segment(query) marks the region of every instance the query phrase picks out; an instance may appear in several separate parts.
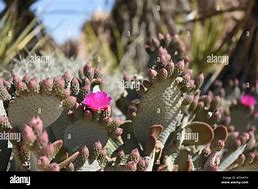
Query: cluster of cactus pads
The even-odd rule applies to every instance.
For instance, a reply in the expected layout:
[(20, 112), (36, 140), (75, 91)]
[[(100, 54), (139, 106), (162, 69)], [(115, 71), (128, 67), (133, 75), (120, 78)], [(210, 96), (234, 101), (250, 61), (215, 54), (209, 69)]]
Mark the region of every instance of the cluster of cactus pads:
[[(12, 153), (10, 153), (10, 145), (2, 141), (0, 155), (1, 157), (9, 155), (1, 165), (1, 170), (12, 170), (79, 171), (213, 171), (236, 170), (258, 170), (258, 159), (256, 153), (255, 127), (258, 123), (254, 105), (243, 103), (246, 93), (257, 99), (258, 85), (251, 87), (250, 93), (235, 82), (226, 91), (218, 81), (207, 94), (202, 95), (200, 89), (204, 80), (203, 73), (194, 78), (192, 72), (188, 67), (188, 60), (183, 57), (184, 51), (178, 42), (177, 36), (159, 35), (159, 39), (155, 39), (145, 48), (150, 55), (149, 67), (146, 71), (149, 79), (139, 81), (140, 85), (139, 90), (132, 91), (120, 101), (121, 111), (126, 114), (126, 120), (118, 120), (112, 116), (112, 110), (110, 105), (96, 109), (84, 102), (85, 97), (99, 93), (94, 91), (95, 86), (101, 89), (102, 81), (99, 68), (93, 68), (89, 63), (79, 70), (78, 76), (71, 77), (67, 72), (61, 77), (49, 78), (39, 81), (26, 75), (22, 79), (14, 75), (10, 81), (0, 80), (0, 97), (2, 102), (0, 122), (0, 132), (5, 133), (21, 133), (21, 141), (10, 140)], [(101, 99), (94, 99), (89, 103), (98, 104)]]

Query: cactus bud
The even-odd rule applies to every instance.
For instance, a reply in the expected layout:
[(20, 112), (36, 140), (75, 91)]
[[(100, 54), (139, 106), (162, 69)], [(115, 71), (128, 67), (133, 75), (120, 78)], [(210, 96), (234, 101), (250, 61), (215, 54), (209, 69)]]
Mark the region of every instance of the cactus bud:
[(16, 90), (18, 94), (19, 94), (26, 91), (27, 90), (27, 86), (24, 82), (20, 81), (16, 84)]
[(153, 69), (149, 68), (148, 71), (148, 77), (150, 81), (151, 82), (152, 82), (156, 79), (157, 75), (157, 71)]
[(40, 91), (44, 93), (49, 94), (51, 93), (53, 85), (53, 81), (50, 79), (48, 78), (40, 82)]
[(129, 161), (126, 166), (126, 168), (130, 171), (136, 171), (137, 169), (137, 163), (133, 161)]
[(102, 150), (102, 145), (100, 141), (96, 141), (98, 142), (95, 142), (94, 146), (94, 150), (99, 151), (101, 148)]
[(75, 107), (77, 99), (77, 98), (73, 96), (68, 96), (70, 97), (66, 97), (63, 102), (64, 107), (68, 109), (73, 109), (71, 108)]
[(46, 131), (45, 131), (41, 133), (37, 139), (38, 142), (42, 145), (44, 145), (48, 143), (49, 141), (48, 135)]
[(44, 155), (50, 158), (53, 156), (54, 152), (55, 152), (54, 147), (52, 143), (48, 143), (50, 144), (45, 145), (42, 147), (42, 151)]
[(244, 164), (245, 160), (246, 159), (244, 154), (240, 154), (237, 160), (237, 162), (238, 166), (242, 166)]
[(84, 73), (85, 76), (90, 80), (92, 80), (94, 77), (94, 67), (93, 69), (91, 64), (86, 64), (83, 69)]
[(174, 67), (175, 67), (173, 62), (171, 60), (168, 64), (167, 63), (165, 67), (168, 73), (168, 77), (171, 77), (173, 75), (174, 71)]
[(28, 89), (32, 92), (38, 92), (39, 88), (38, 83), (36, 79), (37, 78), (34, 78), (30, 80), (27, 85), (28, 85)]
[(43, 124), (40, 118), (38, 117), (40, 116), (35, 116), (37, 117), (33, 117), (29, 124), (30, 124), (34, 131), (37, 135), (41, 135), (39, 134), (42, 133), (43, 129)]
[(71, 90), (73, 95), (78, 95), (80, 90), (80, 85), (78, 79), (75, 77), (74, 76), (71, 82)]
[(86, 145), (84, 146), (80, 149), (80, 153), (84, 159), (88, 159), (89, 155), (89, 150)]
[(198, 89), (201, 87), (204, 81), (204, 74), (202, 73), (196, 78), (195, 82), (197, 90)]
[(121, 136), (123, 132), (123, 129), (121, 128), (116, 128), (115, 131), (116, 136)]
[(22, 81), (26, 83), (28, 83), (30, 79), (30, 76), (26, 73), (23, 78)]
[(44, 170), (45, 169), (49, 166), (50, 160), (49, 161), (48, 157), (44, 156), (42, 156), (38, 158), (37, 163), (37, 164), (39, 168)]
[(24, 142), (28, 144), (32, 144), (36, 139), (36, 137), (31, 127), (27, 125), (25, 125), (22, 131), (22, 138)]
[(130, 156), (130, 160), (136, 162), (134, 163), (138, 163), (140, 159), (140, 154), (137, 148), (136, 148), (132, 150)]
[(168, 73), (166, 69), (165, 68), (161, 68), (159, 71), (158, 75), (160, 80), (164, 80), (168, 77)]
[(48, 171), (60, 171), (60, 166), (59, 165), (55, 163), (52, 163), (50, 164), (48, 169), (50, 170)]

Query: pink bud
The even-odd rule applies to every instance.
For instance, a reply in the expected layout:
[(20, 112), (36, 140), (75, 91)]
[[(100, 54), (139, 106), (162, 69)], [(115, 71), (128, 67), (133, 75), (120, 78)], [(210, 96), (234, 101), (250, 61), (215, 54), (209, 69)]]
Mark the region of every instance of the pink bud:
[(100, 141), (96, 141), (98, 142), (95, 142), (94, 147), (95, 150), (99, 150), (102, 149), (102, 145)]
[(51, 163), (49, 166), (49, 171), (60, 171), (60, 166), (59, 165), (55, 163)]
[(30, 76), (26, 73), (23, 78), (23, 80), (24, 82), (28, 82), (30, 80)]
[(195, 82), (195, 81), (191, 79), (192, 80), (189, 80), (190, 87), (192, 87), (193, 89)]
[(16, 85), (16, 89), (18, 92), (22, 92), (22, 91), (26, 90), (27, 87), (25, 83), (21, 81), (19, 81)]
[(25, 125), (22, 131), (22, 138), (25, 143), (33, 143), (36, 139), (36, 137), (31, 127), (27, 125)]
[(109, 104), (104, 111), (105, 115), (107, 116), (111, 116), (112, 110), (111, 106)]
[(92, 70), (93, 69), (91, 64), (86, 64), (83, 69), (85, 69), (83, 70), (87, 72)]
[(71, 91), (68, 89), (64, 89), (63, 92), (64, 97), (69, 97), (71, 95)]
[(80, 149), (80, 153), (83, 157), (88, 158), (89, 156), (89, 150), (86, 145), (84, 146)]
[(55, 87), (60, 88), (64, 88), (65, 84), (65, 81), (61, 78), (60, 77), (56, 77), (56, 79), (55, 77), (53, 83)]
[(121, 128), (116, 128), (115, 132), (117, 136), (121, 136), (123, 132), (123, 129)]
[(146, 169), (147, 165), (147, 161), (144, 159), (140, 159), (139, 163), (137, 165), (139, 170), (145, 171), (144, 170)]
[(184, 70), (185, 64), (184, 60), (179, 61), (176, 65), (176, 67), (182, 70)]
[(153, 69), (149, 68), (148, 70), (148, 74), (150, 78), (153, 78), (157, 76), (157, 71)]
[(84, 81), (84, 85), (86, 86), (90, 86), (91, 85), (91, 81), (87, 78), (85, 78)]
[(34, 130), (37, 135), (40, 135), (38, 134), (42, 133), (43, 129), (43, 124), (40, 118), (38, 117), (40, 116), (36, 116), (35, 118), (34, 116), (30, 122), (30, 124)]
[(163, 40), (164, 38), (164, 36), (160, 33), (158, 33), (158, 36), (159, 40)]
[(43, 156), (42, 156), (38, 158), (37, 163), (40, 169), (44, 169), (48, 167), (46, 166), (48, 166), (50, 162), (48, 158), (49, 157)]
[(236, 138), (232, 144), (232, 148), (234, 149), (238, 149), (239, 148), (241, 144), (241, 140), (238, 138)]
[(206, 157), (207, 157), (211, 154), (211, 150), (209, 146), (207, 146), (203, 149), (202, 154)]
[(66, 97), (63, 102), (64, 106), (68, 109), (69, 109), (73, 108), (76, 104), (77, 98), (73, 96), (68, 96), (70, 97)]
[(242, 144), (245, 144), (249, 139), (250, 138), (248, 133), (247, 132), (243, 132), (245, 133), (242, 133), (239, 137), (241, 141)]
[(0, 116), (0, 126), (6, 126), (8, 122), (8, 118), (4, 116)]
[(38, 83), (36, 79), (35, 78), (31, 79), (28, 83), (28, 86), (29, 90), (34, 91), (38, 89)]
[(94, 80), (94, 84), (99, 85), (103, 84), (103, 79), (99, 78), (97, 78)]
[(54, 153), (54, 147), (52, 143), (50, 143), (48, 144), (43, 146), (42, 150), (45, 156), (46, 155), (47, 157), (51, 157)]
[(191, 78), (189, 74), (185, 74), (184, 77), (186, 80), (190, 81)]
[(164, 68), (161, 68), (158, 73), (159, 74), (159, 78), (162, 79), (166, 79), (168, 75), (168, 71)]
[(86, 64), (83, 69), (85, 75), (91, 80), (93, 79), (94, 75), (94, 69), (93, 69), (91, 64)]
[(90, 110), (86, 110), (84, 113), (84, 118), (87, 119), (92, 119), (93, 115), (91, 111)]
[(118, 118), (116, 118), (113, 122), (114, 126), (117, 127), (118, 127), (122, 124), (122, 120)]
[(235, 129), (235, 127), (231, 125), (227, 127), (228, 132), (230, 133), (234, 131)]
[(62, 77), (62, 79), (67, 80), (71, 79), (70, 78), (70, 74), (67, 72), (65, 72)]
[(71, 82), (72, 86), (78, 85), (79, 83), (77, 78), (75, 77), (74, 76)]
[(120, 150), (118, 153), (118, 155), (122, 160), (125, 156), (125, 154), (123, 150)]
[(90, 85), (86, 85), (82, 87), (81, 86), (81, 90), (86, 93), (89, 93), (90, 91)]
[(101, 69), (102, 68), (99, 67), (95, 68), (94, 73), (94, 77), (96, 78), (100, 75)]
[(43, 132), (39, 135), (38, 139), (37, 139), (40, 144), (43, 145), (48, 143), (49, 141), (48, 135), (46, 131)]
[(107, 154), (107, 150), (103, 148), (99, 151), (99, 154), (103, 156), (104, 158)]
[(252, 130), (248, 132), (250, 140), (251, 139), (255, 139), (254, 130), (253, 132)]
[(127, 169), (131, 171), (136, 171), (137, 167), (137, 164), (133, 161), (129, 161), (126, 166)]
[(161, 47), (159, 49), (159, 54), (163, 54), (163, 53), (167, 52), (165, 48)]
[(108, 126), (109, 125), (112, 123), (112, 118), (108, 117), (104, 117), (106, 118), (103, 118), (103, 121), (104, 125)]
[(21, 80), (18, 75), (16, 75), (14, 74), (12, 78), (12, 82), (15, 84), (16, 84), (21, 81)]
[(137, 148), (136, 148), (132, 150), (130, 156), (131, 156), (131, 160), (136, 161), (134, 162), (138, 163), (140, 159), (140, 154)]
[(40, 85), (43, 89), (48, 91), (52, 89), (53, 85), (53, 81), (50, 79), (48, 78), (40, 82)]
[(237, 160), (237, 161), (240, 166), (244, 164), (246, 158), (244, 154), (240, 154)]

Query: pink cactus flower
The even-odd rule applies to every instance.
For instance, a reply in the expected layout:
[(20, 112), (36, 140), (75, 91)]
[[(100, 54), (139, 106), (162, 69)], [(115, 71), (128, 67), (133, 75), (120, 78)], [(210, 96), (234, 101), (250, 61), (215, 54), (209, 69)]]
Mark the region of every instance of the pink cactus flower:
[(245, 96), (241, 96), (240, 100), (241, 104), (243, 104), (245, 106), (251, 107), (255, 105), (257, 103), (255, 97), (254, 97), (250, 95), (243, 95)]
[(84, 104), (90, 108), (94, 111), (96, 111), (104, 109), (108, 107), (110, 103), (110, 102), (112, 99), (111, 97), (107, 95), (108, 94), (102, 91), (98, 91), (100, 92), (91, 93), (86, 96), (83, 101), (83, 105)]

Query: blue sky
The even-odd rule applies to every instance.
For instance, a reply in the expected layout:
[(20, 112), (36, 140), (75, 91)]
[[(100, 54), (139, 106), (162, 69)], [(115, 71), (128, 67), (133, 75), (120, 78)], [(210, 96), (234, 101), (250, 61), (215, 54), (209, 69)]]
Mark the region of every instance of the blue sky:
[[(98, 10), (110, 11), (115, 0), (40, 0), (32, 6), (32, 8), (43, 22), (46, 27), (49, 34), (54, 38), (57, 43), (62, 44), (66, 40), (70, 38), (78, 39), (82, 24), (88, 19), (89, 19), (91, 15), (94, 11)], [(2, 7), (0, 3), (0, 11)]]

